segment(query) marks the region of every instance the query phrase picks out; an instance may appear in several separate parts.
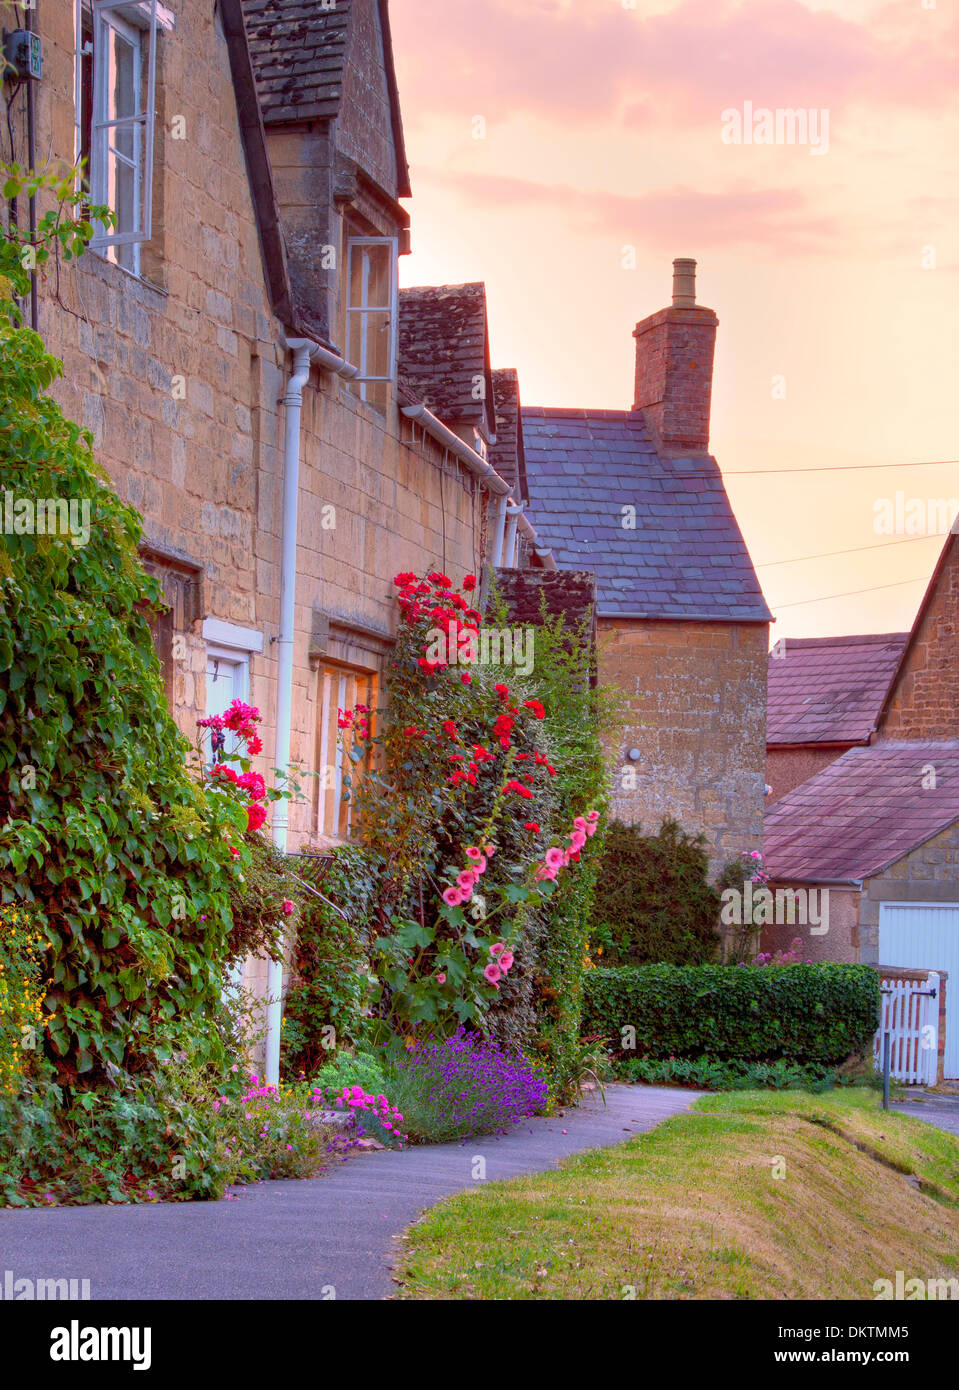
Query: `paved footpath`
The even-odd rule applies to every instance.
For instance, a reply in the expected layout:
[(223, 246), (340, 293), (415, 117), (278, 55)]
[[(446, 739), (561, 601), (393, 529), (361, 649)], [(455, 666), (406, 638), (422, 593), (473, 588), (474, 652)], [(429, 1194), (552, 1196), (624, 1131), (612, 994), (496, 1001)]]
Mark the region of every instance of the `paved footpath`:
[(916, 1118), (943, 1129), (959, 1137), (959, 1095), (933, 1092), (920, 1092), (903, 1102), (893, 1102), (891, 1108), (896, 1112)]
[(336, 1299), (371, 1300), (386, 1298), (395, 1290), (388, 1268), (396, 1252), (395, 1239), (424, 1209), (444, 1196), (474, 1187), (473, 1158), (485, 1158), (487, 1181), (555, 1168), (559, 1159), (581, 1150), (615, 1144), (687, 1109), (701, 1092), (641, 1086), (607, 1086), (605, 1108), (596, 1094), (563, 1116), (525, 1120), (506, 1135), (475, 1138), (466, 1143), (417, 1147), (401, 1152), (375, 1152), (350, 1158), (316, 1179), (274, 1181), (239, 1190), (237, 1201), (59, 1208), (54, 1210), (0, 1210), (0, 1272), (10, 1269), (16, 1277), (89, 1279), (92, 1299), (323, 1299), (334, 1289)]

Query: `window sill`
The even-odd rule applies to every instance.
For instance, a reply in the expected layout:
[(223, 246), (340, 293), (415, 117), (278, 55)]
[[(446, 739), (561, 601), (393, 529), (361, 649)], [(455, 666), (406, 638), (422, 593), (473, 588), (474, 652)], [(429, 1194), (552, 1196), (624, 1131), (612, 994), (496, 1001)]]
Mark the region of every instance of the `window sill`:
[(136, 272), (131, 271), (112, 260), (105, 253), (107, 249), (90, 245), (87, 249), (95, 256), (100, 266), (109, 268), (109, 272), (123, 278), (116, 281), (117, 286), (122, 284), (124, 280), (139, 286), (163, 298), (169, 298), (169, 291), (164, 287)]

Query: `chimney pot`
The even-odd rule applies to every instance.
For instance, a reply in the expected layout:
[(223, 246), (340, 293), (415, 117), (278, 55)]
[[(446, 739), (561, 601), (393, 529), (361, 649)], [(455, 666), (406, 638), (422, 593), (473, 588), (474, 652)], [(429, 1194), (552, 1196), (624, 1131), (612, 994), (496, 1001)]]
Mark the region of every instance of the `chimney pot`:
[(695, 285), (696, 260), (691, 258), (678, 258), (673, 260), (673, 290), (672, 299), (673, 307), (682, 308), (692, 308), (696, 306)]

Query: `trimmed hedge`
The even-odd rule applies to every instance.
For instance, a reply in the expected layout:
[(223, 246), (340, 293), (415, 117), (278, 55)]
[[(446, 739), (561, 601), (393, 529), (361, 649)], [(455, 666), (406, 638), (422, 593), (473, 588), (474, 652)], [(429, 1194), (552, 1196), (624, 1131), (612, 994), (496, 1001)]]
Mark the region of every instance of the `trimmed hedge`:
[(656, 965), (597, 969), (586, 974), (583, 1032), (604, 1034), (618, 1053), (622, 1048), (622, 1028), (631, 1025), (636, 1028), (636, 1056), (734, 1058), (741, 1061), (765, 1061), (783, 1057), (795, 1062), (839, 1063), (868, 1047), (879, 1023), (880, 997), (878, 972), (872, 967), (828, 962), (764, 968), (714, 965), (690, 966)]

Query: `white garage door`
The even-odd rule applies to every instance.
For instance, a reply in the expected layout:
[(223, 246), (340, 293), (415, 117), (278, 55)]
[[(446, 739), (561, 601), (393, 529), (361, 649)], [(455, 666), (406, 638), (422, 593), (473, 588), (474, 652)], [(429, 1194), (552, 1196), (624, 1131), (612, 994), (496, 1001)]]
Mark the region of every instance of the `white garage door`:
[(947, 1016), (944, 1073), (946, 1078), (959, 1078), (959, 904), (882, 903), (880, 907), (879, 954), (881, 965), (910, 967), (948, 972), (946, 995)]

